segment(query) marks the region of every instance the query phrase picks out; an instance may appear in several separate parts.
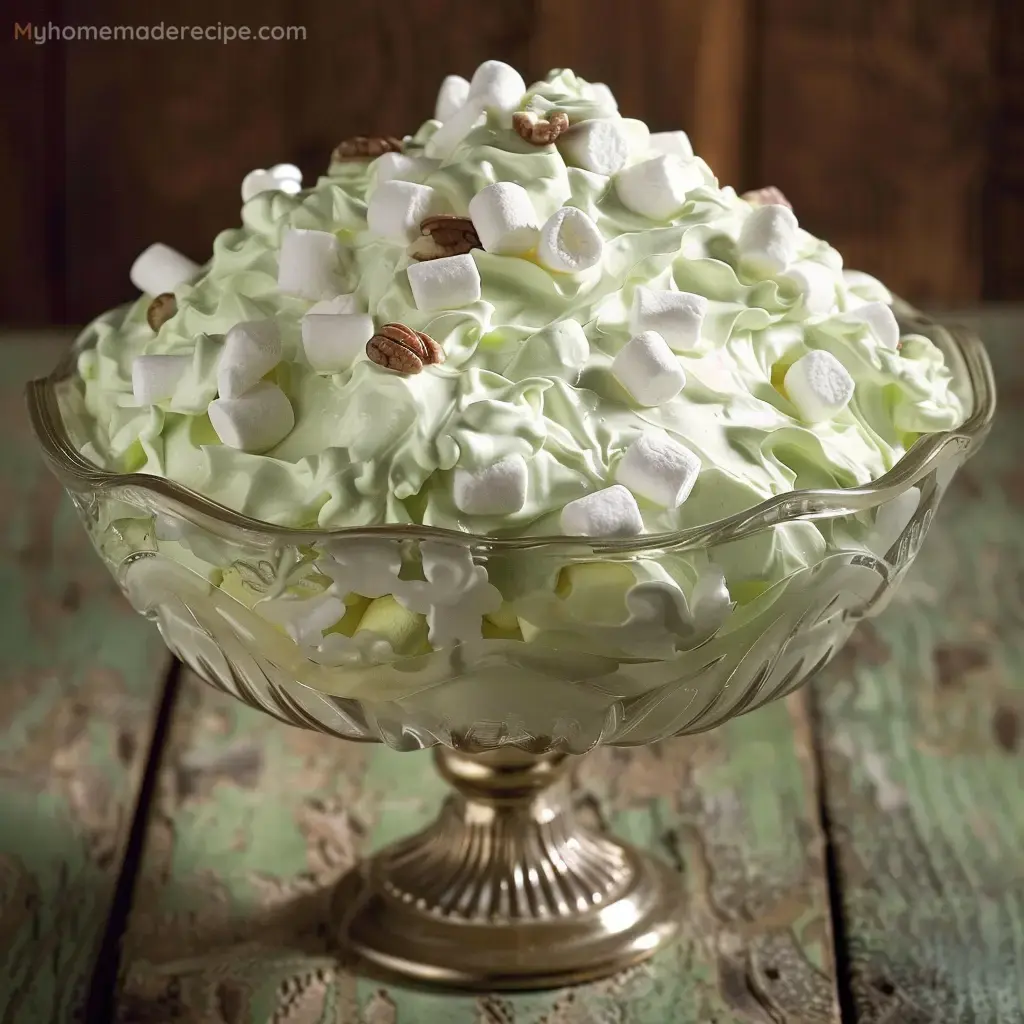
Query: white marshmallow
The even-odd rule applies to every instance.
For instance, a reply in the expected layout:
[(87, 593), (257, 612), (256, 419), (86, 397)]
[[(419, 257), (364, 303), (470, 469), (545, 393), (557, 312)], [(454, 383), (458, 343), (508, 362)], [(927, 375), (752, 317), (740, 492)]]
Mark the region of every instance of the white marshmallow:
[(800, 418), (809, 423), (815, 423), (830, 419), (846, 407), (854, 394), (854, 380), (840, 361), (827, 350), (812, 350), (803, 356), (790, 367), (784, 378), (784, 387), (790, 400), (796, 408)]
[(310, 229), (290, 228), (283, 234), (279, 257), (278, 286), (281, 291), (313, 300), (332, 298), (340, 292), (338, 277), (339, 272), (340, 244), (334, 233)]
[(216, 399), (209, 404), (208, 413), (212, 425), (222, 443), (233, 448), (255, 453), (264, 452), (280, 442), (294, 427), (294, 413), (290, 402), (282, 390), (274, 384), (263, 381), (239, 397)]
[(649, 139), (650, 148), (661, 154), (673, 155), (687, 159), (694, 157), (692, 145), (686, 132), (680, 130), (651, 133)]
[(808, 312), (812, 315), (822, 315), (830, 313), (835, 309), (837, 303), (836, 274), (828, 267), (812, 261), (801, 261), (790, 267), (782, 276), (795, 286)]
[(442, 83), (437, 96), (434, 115), (437, 120), (445, 122), (463, 106), (469, 97), (470, 83), (462, 75), (447, 75)]
[(596, 224), (584, 211), (573, 207), (562, 207), (547, 220), (541, 229), (537, 247), (537, 257), (542, 264), (551, 270), (569, 273), (578, 273), (588, 269), (600, 262), (603, 252), (604, 240)]
[(356, 313), (360, 311), (358, 299), (355, 293), (337, 295), (329, 299), (318, 301), (307, 310), (307, 314), (321, 314)]
[(273, 319), (237, 323), (228, 331), (217, 365), (217, 377), (218, 393), (221, 398), (237, 398), (258, 383), (262, 377), (280, 362), (282, 354), (281, 340), (277, 325)]
[(517, 108), (526, 90), (526, 84), (519, 72), (506, 63), (495, 60), (489, 60), (482, 63), (476, 70), (470, 82), (468, 97), (480, 101), (484, 107), (505, 111), (511, 111)]
[(132, 363), (132, 384), (134, 397), (140, 404), (149, 405), (171, 398), (180, 380), (192, 364), (192, 355), (144, 355), (135, 358)]
[(462, 107), (448, 118), (427, 141), (424, 147), (425, 157), (441, 161), (447, 160), (463, 140), (477, 127), (485, 122), (486, 118), (481, 100), (470, 97)]
[(694, 350), (699, 345), (702, 326), (708, 310), (708, 300), (703, 296), (692, 293), (653, 289), (638, 285), (634, 293), (630, 317), (630, 327), (633, 332), (657, 331), (674, 351), (684, 351)]
[(687, 192), (704, 184), (704, 178), (698, 163), (669, 154), (664, 154), (620, 170), (615, 179), (615, 185), (619, 198), (627, 208), (652, 220), (668, 220), (678, 213), (685, 204)]
[(262, 192), (275, 190), (294, 195), (301, 191), (302, 173), (294, 164), (277, 164), (269, 169), (256, 169), (248, 173), (243, 179), (241, 187), (241, 197), (244, 203)]
[(643, 521), (636, 500), (628, 489), (619, 483), (570, 502), (563, 507), (560, 518), (561, 528), (566, 535), (575, 536), (608, 537), (637, 535), (643, 532)]
[(198, 274), (200, 267), (183, 255), (167, 245), (160, 243), (154, 243), (144, 250), (134, 261), (129, 272), (130, 282), (141, 292), (151, 295), (173, 292), (176, 287), (190, 280)]
[(396, 241), (408, 243), (420, 236), (420, 224), (432, 211), (436, 198), (435, 190), (428, 186), (400, 180), (391, 180), (378, 185), (369, 201), (367, 212), (367, 225), (371, 233)]
[(496, 182), (481, 189), (469, 202), (468, 211), (484, 249), (489, 252), (504, 254), (516, 254), (525, 252), (535, 247), (539, 236), (540, 226), (529, 194), (521, 185), (510, 182)]
[(629, 141), (620, 120), (597, 118), (579, 122), (557, 139), (557, 146), (566, 163), (597, 174), (612, 175), (622, 168), (629, 156)]
[(481, 298), (481, 280), (475, 261), (469, 253), (409, 264), (407, 272), (415, 303), (419, 310), (430, 310), (462, 307), (476, 301)]
[(489, 515), (508, 514), (521, 510), (525, 503), (527, 494), (528, 472), (525, 460), (521, 455), (514, 454), (504, 458), (493, 464), (474, 471), (457, 468), (454, 474), (453, 496), (456, 506), (462, 511), (469, 514)]
[(636, 154), (647, 154), (650, 149), (650, 130), (643, 121), (632, 118), (621, 118), (617, 122), (625, 137), (627, 142), (630, 158)]
[(679, 393), (686, 381), (685, 374), (675, 355), (660, 334), (652, 330), (640, 333), (631, 338), (615, 357), (611, 365), (612, 373), (640, 405), (657, 406), (669, 401)]
[(373, 318), (368, 315), (359, 313), (316, 313), (311, 310), (301, 320), (301, 337), (306, 358), (314, 370), (321, 373), (336, 373), (347, 369), (365, 349), (374, 332)]
[(388, 152), (383, 154), (375, 161), (374, 170), (376, 183), (378, 187), (385, 182), (393, 180), (420, 182), (439, 166), (439, 162), (426, 157), (395, 152)]
[(877, 301), (864, 304), (845, 314), (843, 318), (846, 322), (867, 324), (881, 346), (894, 350), (898, 348), (900, 341), (900, 330), (898, 322), (889, 305)]
[(688, 497), (697, 479), (701, 466), (701, 459), (687, 448), (659, 433), (647, 431), (630, 445), (619, 464), (616, 473), (617, 480), (635, 494), (667, 508), (677, 509)]
[(782, 273), (796, 259), (798, 239), (798, 220), (789, 208), (778, 204), (771, 204), (754, 207), (742, 226), (738, 240), (738, 251), (741, 264), (756, 274), (763, 276), (772, 276)]

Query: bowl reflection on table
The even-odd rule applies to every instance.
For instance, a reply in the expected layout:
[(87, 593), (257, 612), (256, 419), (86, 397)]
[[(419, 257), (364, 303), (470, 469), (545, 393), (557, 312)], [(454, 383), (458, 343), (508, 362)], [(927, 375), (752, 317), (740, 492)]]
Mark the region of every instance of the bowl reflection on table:
[[(169, 648), (207, 682), (289, 723), (354, 740), (377, 740), (403, 751), (441, 744), (440, 768), (457, 791), (434, 826), (376, 857), (339, 892), (342, 937), (377, 966), (425, 981), (465, 986), (538, 987), (600, 975), (649, 955), (670, 936), (678, 919), (676, 879), (625, 844), (582, 830), (572, 819), (565, 755), (584, 753), (598, 743), (633, 745), (705, 730), (794, 690), (833, 656), (862, 617), (878, 614), (915, 557), (943, 493), (956, 469), (983, 439), (995, 410), (991, 371), (980, 341), (964, 331), (942, 328), (903, 307), (901, 329), (925, 334), (943, 349), (968, 416), (959, 430), (922, 437), (884, 478), (857, 490), (791, 491), (715, 523), (673, 534), (608, 541), (561, 538), (494, 539), (413, 526), (327, 531), (278, 528), (246, 518), (160, 477), (101, 471), (79, 453), (73, 359), (29, 388), (30, 411), (44, 453), (74, 502), (91, 540), (134, 607), (157, 623)], [(778, 544), (801, 553), (799, 565), (780, 579), (756, 574)]]

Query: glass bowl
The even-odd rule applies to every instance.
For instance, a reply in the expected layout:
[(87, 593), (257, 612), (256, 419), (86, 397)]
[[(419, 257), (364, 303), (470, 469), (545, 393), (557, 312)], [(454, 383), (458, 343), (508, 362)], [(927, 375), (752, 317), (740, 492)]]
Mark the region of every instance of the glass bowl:
[[(434, 824), (378, 854), (343, 882), (334, 895), (339, 940), (379, 968), (417, 981), (469, 988), (538, 988), (602, 976), (649, 956), (675, 933), (681, 912), (678, 878), (659, 862), (614, 838), (585, 829), (572, 816), (568, 772), (572, 759), (599, 744), (636, 745), (705, 730), (793, 691), (832, 658), (861, 618), (878, 614), (915, 558), (942, 495), (956, 470), (984, 439), (996, 408), (992, 371), (981, 341), (963, 329), (940, 326), (903, 304), (895, 306), (903, 331), (924, 334), (942, 349), (968, 416), (957, 430), (924, 436), (881, 479), (853, 490), (793, 490), (712, 523), (674, 533), (604, 541), (567, 537), (498, 539), (422, 527), (311, 530), (284, 528), (248, 518), (164, 478), (104, 471), (84, 457), (75, 359), (96, 340), (88, 329), (52, 374), (27, 386), (32, 424), (48, 462), (73, 501), (92, 542), (134, 608), (156, 622), (170, 650), (207, 682), (285, 722), (350, 740), (379, 741), (403, 752), (436, 745), (436, 765), (454, 791)], [(766, 569), (783, 550), (793, 568), (776, 579)]]

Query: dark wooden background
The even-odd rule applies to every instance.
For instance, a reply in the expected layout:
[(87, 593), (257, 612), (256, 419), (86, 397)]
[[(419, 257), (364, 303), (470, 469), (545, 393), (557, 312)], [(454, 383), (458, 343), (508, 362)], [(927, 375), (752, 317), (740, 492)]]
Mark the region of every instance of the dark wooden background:
[(287, 0), (209, 0), (154, 10), (133, 0), (41, 0), (15, 11), (12, 20), (80, 24), (302, 24), (308, 32), (304, 42), (83, 42), (36, 45), (8, 37), (0, 67), (5, 144), (0, 153), (5, 252), (0, 267), (0, 320), (8, 324), (77, 323), (132, 294), (126, 273), (134, 255), (150, 241), (163, 240), (202, 261), (217, 230), (238, 223), (240, 179), (251, 168), (294, 159), (310, 179), (324, 168), (332, 145), (347, 134), (409, 131), (430, 114), (439, 80), (451, 70), (467, 74), (485, 57), (505, 58), (530, 80), (556, 65), (611, 84), (625, 112), (646, 119), (654, 129), (684, 126), (723, 181), (744, 188), (776, 183), (791, 197), (805, 226), (836, 244), (851, 264), (875, 272), (908, 298), (937, 305), (1024, 296), (1024, 35), (1024, 0), (351, 0), (305, 4)]

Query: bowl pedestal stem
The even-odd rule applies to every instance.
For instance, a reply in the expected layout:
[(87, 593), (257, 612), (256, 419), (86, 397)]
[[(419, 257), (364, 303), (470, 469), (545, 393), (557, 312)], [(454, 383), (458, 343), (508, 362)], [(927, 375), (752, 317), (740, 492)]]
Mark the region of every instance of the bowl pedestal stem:
[(435, 752), (437, 768), (454, 789), (436, 820), (422, 832), (392, 845), (355, 870), (338, 886), (335, 907), (343, 944), (384, 972), (422, 984), (469, 989), (531, 989), (557, 987), (608, 975), (647, 958), (674, 936), (682, 910), (677, 873), (634, 847), (580, 826), (572, 809), (568, 770), (571, 759), (561, 754), (534, 755), (510, 748), (474, 756), (439, 747)]

